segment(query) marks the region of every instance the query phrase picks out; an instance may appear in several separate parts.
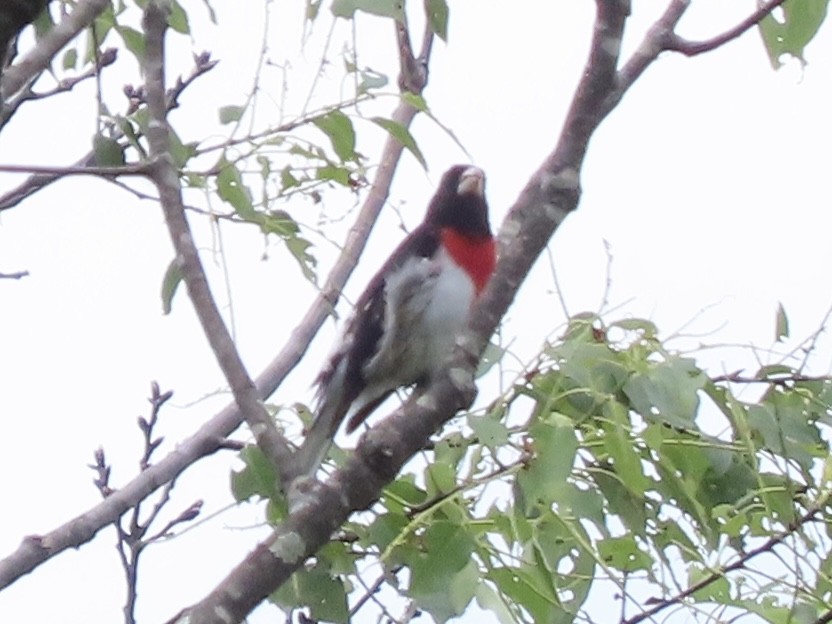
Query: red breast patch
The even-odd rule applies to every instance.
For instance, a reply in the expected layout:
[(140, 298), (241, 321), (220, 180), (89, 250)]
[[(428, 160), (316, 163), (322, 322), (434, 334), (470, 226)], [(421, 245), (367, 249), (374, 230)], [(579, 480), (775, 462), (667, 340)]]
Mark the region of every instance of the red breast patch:
[(452, 259), (469, 274), (474, 284), (478, 295), (482, 292), (494, 271), (496, 263), (496, 248), (494, 239), (490, 236), (484, 237), (471, 237), (463, 235), (451, 228), (442, 228), (441, 237), (442, 244), (447, 250)]

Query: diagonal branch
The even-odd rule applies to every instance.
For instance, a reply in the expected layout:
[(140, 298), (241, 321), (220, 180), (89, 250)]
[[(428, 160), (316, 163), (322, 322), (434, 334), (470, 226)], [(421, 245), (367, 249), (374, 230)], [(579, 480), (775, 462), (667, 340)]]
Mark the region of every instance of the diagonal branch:
[(29, 275), (29, 272), (25, 270), (21, 271), (17, 271), (10, 273), (0, 273), (0, 279), (13, 279), (18, 280)]
[(609, 95), (605, 104), (605, 109), (611, 110), (618, 104), (625, 93), (632, 85), (666, 48), (668, 39), (673, 33), (676, 26), (683, 15), (689, 7), (690, 0), (671, 0), (662, 16), (649, 28), (642, 42), (626, 63), (618, 72), (616, 89)]
[(146, 8), (143, 22), (146, 46), (143, 58), (143, 67), (146, 78), (147, 101), (150, 118), (147, 132), (151, 161), (150, 177), (156, 186), (181, 273), (197, 315), (219, 365), (231, 389), (233, 396), (261, 449), (274, 465), (279, 475), (283, 475), (291, 453), (288, 443), (279, 432), (259, 397), (254, 384), (245, 367), (213, 297), (185, 214), (178, 172), (170, 151), (170, 134), (167, 118), (168, 109), (164, 83), (164, 38), (167, 28), (167, 14), (157, 2), (150, 2)]
[[(76, 548), (89, 541), (104, 527), (113, 523), (125, 512), (168, 482), (176, 478), (192, 464), (226, 446), (226, 438), (244, 421), (236, 404), (232, 403), (216, 414), (190, 437), (177, 444), (175, 450), (112, 494), (105, 500), (46, 534), (26, 537), (17, 549), (0, 562), (0, 589), (6, 587), (54, 556), (70, 548)], [(371, 230), (388, 198), (393, 178), (404, 149), (403, 145), (391, 135), (386, 139), (372, 183), (354, 224), (350, 230), (342, 250), (319, 293), (300, 322), (292, 332), (281, 351), (255, 380), (258, 395), (262, 400), (271, 395), (300, 361), (312, 340), (330, 314), (365, 247)], [(391, 115), (392, 119), (407, 129), (419, 111), (403, 98)], [(427, 46), (419, 55), (425, 64), (429, 62), (430, 50)]]
[(776, 8), (783, 4), (786, 0), (770, 0), (762, 4), (756, 11), (732, 28), (712, 38), (701, 41), (695, 41), (687, 40), (674, 33), (668, 38), (665, 49), (671, 51), (679, 52), (689, 57), (713, 50), (739, 37), (751, 28), (758, 24)]

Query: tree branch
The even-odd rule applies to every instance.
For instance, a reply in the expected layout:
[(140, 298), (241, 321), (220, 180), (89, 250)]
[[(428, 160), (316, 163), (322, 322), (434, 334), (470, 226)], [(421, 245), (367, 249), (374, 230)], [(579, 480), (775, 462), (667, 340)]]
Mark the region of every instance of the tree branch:
[(689, 41), (672, 32), (665, 45), (666, 50), (679, 52), (689, 57), (713, 50), (739, 37), (751, 28), (758, 24), (776, 8), (783, 4), (786, 0), (770, 0), (763, 4), (753, 13), (734, 27), (717, 36), (701, 41)]
[(78, 0), (75, 4), (75, 8), (39, 40), (38, 44), (16, 63), (4, 71), (0, 83), (0, 102), (4, 101), (33, 81), (48, 67), (54, 57), (64, 46), (92, 23), (110, 4), (109, 0)]
[(754, 384), (756, 383), (783, 386), (801, 382), (832, 382), (832, 376), (826, 375), (819, 375), (789, 374), (770, 377), (753, 377), (743, 376), (741, 370), (731, 373), (710, 377), (710, 381), (714, 383), (728, 382), (735, 383)]
[(143, 61), (146, 83), (147, 103), (150, 116), (147, 137), (150, 148), (151, 166), (150, 176), (156, 186), (183, 279), (198, 317), (219, 365), (230, 386), (233, 396), (261, 449), (274, 465), (281, 478), (285, 472), (291, 453), (288, 443), (278, 431), (271, 417), (266, 410), (244, 365), (212, 295), (185, 213), (178, 174), (170, 150), (170, 136), (167, 119), (168, 108), (164, 83), (164, 38), (167, 28), (167, 14), (157, 2), (152, 1), (147, 5), (143, 21), (146, 45)]
[(22, 271), (18, 271), (10, 273), (0, 273), (0, 279), (13, 279), (18, 280), (29, 275), (29, 271), (24, 270)]
[(72, 175), (88, 175), (108, 177), (127, 175), (147, 176), (153, 168), (146, 162), (140, 162), (121, 166), (107, 167), (89, 166), (83, 165), (57, 166), (11, 165), (0, 164), (0, 172), (9, 173), (27, 173), (36, 176), (46, 176), (56, 179)]
[(617, 75), (617, 88), (610, 96), (605, 104), (604, 108), (610, 110), (616, 106), (626, 92), (652, 62), (664, 51), (677, 51), (689, 56), (711, 51), (740, 36), (763, 19), (786, 0), (769, 0), (735, 27), (710, 39), (699, 42), (687, 41), (676, 34), (675, 29), (679, 21), (690, 5), (690, 0), (671, 0), (664, 13), (649, 29), (643, 41)]
[(668, 40), (682, 16), (689, 7), (690, 0), (671, 0), (664, 13), (648, 30), (642, 42), (626, 63), (619, 71), (616, 78), (616, 87), (608, 97), (604, 105), (605, 110), (612, 110), (620, 101), (624, 94), (666, 47)]

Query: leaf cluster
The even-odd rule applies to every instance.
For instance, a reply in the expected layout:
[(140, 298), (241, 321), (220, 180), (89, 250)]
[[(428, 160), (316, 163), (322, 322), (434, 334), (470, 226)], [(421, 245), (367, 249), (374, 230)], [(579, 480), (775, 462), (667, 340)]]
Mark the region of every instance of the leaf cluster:
[[(349, 595), (359, 595), (367, 570), (374, 570), (385, 585), (439, 622), (462, 614), (473, 601), (505, 622), (570, 622), (587, 614), (589, 593), (596, 585), (616, 585), (622, 616), (637, 616), (642, 605), (681, 602), (692, 612), (756, 613), (769, 621), (812, 621), (832, 605), (832, 587), (827, 569), (832, 535), (827, 525), (815, 526), (815, 513), (827, 514), (831, 465), (825, 431), (830, 423), (832, 382), (824, 379), (804, 381), (786, 366), (764, 367), (756, 376), (764, 390), (756, 400), (739, 399), (743, 385), (712, 381), (694, 359), (665, 350), (651, 321), (631, 319), (605, 324), (593, 314), (574, 317), (561, 339), (547, 346), (534, 367), (484, 413), (469, 414), (465, 430), (447, 433), (386, 490), (374, 509), (351, 522), (295, 579), (272, 598), (284, 608), (307, 607), (315, 620), (347, 622)], [(232, 476), (233, 490), (239, 501), (258, 496), (268, 500), (268, 521), (279, 521), (283, 504), (267, 462), (252, 447), (242, 454), (247, 467)], [(783, 565), (778, 548), (800, 558), (790, 582), (772, 570)], [(775, 535), (779, 541), (749, 558), (748, 553)], [(797, 612), (806, 614), (804, 619), (788, 620)]]

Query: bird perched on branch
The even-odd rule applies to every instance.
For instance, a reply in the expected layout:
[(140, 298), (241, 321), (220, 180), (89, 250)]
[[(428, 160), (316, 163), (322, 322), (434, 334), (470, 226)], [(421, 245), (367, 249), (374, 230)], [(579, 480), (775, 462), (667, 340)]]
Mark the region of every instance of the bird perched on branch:
[(490, 230), (487, 204), (484, 192), (485, 178), (483, 171), (473, 166), (456, 165), (444, 174), (423, 221), (396, 249), (374, 277), (358, 300), (353, 314), (346, 324), (341, 339), (317, 378), (317, 408), (314, 421), (294, 461), (294, 475), (314, 476), (342, 422), (347, 419), (346, 432), (351, 433), (392, 393), (400, 388), (425, 383), (440, 369), (455, 343), (456, 335), (466, 327), (472, 304), (488, 283), (496, 264), (495, 243)]

